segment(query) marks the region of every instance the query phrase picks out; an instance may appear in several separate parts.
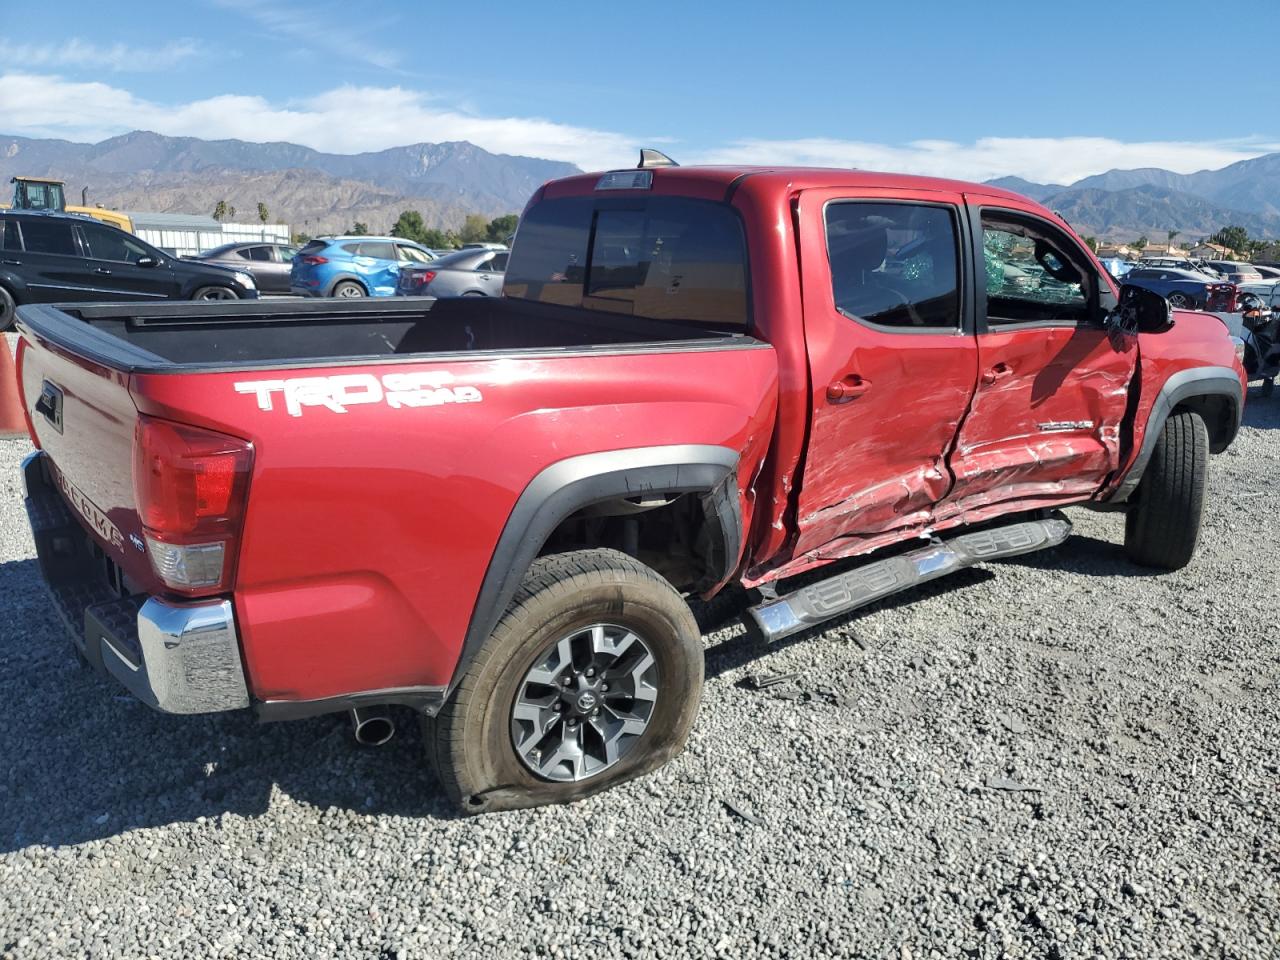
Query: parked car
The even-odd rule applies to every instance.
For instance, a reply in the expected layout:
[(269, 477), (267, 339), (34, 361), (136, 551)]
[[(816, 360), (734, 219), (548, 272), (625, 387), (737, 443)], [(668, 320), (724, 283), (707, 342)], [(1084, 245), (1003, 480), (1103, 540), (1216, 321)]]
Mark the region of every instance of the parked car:
[(1257, 264), (1253, 264), (1254, 269), (1258, 272), (1263, 280), (1276, 280), (1280, 281), (1280, 268)]
[(506, 244), (493, 242), (469, 242), (461, 245), (460, 250), (483, 250), (506, 251), (509, 249)]
[(1154, 291), (1167, 299), (1170, 305), (1178, 308), (1230, 312), (1235, 309), (1236, 286), (1232, 283), (1210, 278), (1200, 272), (1169, 268), (1137, 267), (1125, 275), (1124, 282)]
[(12, 326), (15, 306), (34, 303), (139, 300), (197, 299), (202, 300), (257, 298), (256, 280), (246, 271), (171, 257), (134, 235), (107, 224), (81, 215), (0, 210), (0, 330)]
[(295, 246), (276, 243), (254, 242), (238, 242), (227, 244), (199, 254), (191, 259), (220, 264), (249, 272), (254, 278), (260, 292), (289, 293), (292, 261), (299, 249)]
[(427, 248), (413, 242), (393, 237), (342, 236), (312, 239), (293, 258), (289, 287), (293, 293), (306, 296), (350, 298), (391, 296), (395, 294), (400, 268), (405, 265), (430, 263), (435, 258)]
[(1209, 266), (1225, 279), (1235, 284), (1252, 283), (1262, 281), (1263, 277), (1251, 263), (1214, 260), (1208, 262)]
[[(182, 714), (253, 708), (264, 721), (350, 710), (360, 737), (383, 741), (392, 731), (387, 703), (417, 708), (442, 788), (468, 813), (576, 800), (655, 769), (680, 751), (698, 714), (705, 650), (688, 600), (735, 587), (773, 586), (744, 613), (755, 634), (776, 641), (952, 571), (1062, 543), (1071, 527), (1058, 508), (1075, 503), (1124, 512), (1124, 552), (1137, 564), (1176, 570), (1194, 557), (1210, 454), (1227, 450), (1240, 425), (1245, 385), (1239, 344), (1216, 317), (1173, 310), (1155, 293), (1113, 283), (1067, 224), (1044, 207), (993, 186), (867, 172), (718, 166), (649, 168), (568, 177), (541, 188), (525, 209), (500, 297), (261, 305), (20, 308), (21, 393), (38, 449), (22, 467), (39, 564), (83, 658), (156, 709)], [(1059, 287), (1002, 287), (999, 257), (1023, 254)], [(1054, 616), (1037, 603), (1020, 614), (1028, 630)]]
[(443, 297), (466, 296), (500, 296), (502, 288), (503, 278), (509, 254), (504, 250), (465, 248), (426, 264), (405, 265), (401, 270), (396, 293), (402, 296), (428, 296)]
[(1215, 279), (1223, 279), (1225, 278), (1206, 261), (1196, 258), (1160, 257), (1142, 258), (1136, 266), (1147, 268), (1169, 268), (1185, 270), (1200, 273)]

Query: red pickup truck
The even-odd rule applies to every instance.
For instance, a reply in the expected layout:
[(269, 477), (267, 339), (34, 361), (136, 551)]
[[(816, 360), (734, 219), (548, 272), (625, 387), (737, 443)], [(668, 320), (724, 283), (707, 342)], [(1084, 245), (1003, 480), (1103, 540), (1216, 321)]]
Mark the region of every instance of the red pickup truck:
[(1070, 530), (1058, 508), (1072, 503), (1125, 513), (1125, 549), (1138, 563), (1175, 569), (1192, 559), (1209, 456), (1235, 437), (1246, 391), (1239, 350), (1217, 317), (1170, 310), (1160, 297), (1114, 284), (1062, 219), (1017, 194), (960, 182), (844, 170), (645, 167), (555, 180), (538, 190), (523, 214), (500, 299), (29, 306), (18, 310), (20, 383), (36, 451), (24, 465), (28, 507), (43, 574), (84, 658), (159, 710), (182, 713), (252, 708), (264, 721), (348, 710), (366, 725), (390, 704), (416, 707), (444, 788), (467, 811), (573, 800), (655, 768), (681, 749), (698, 709), (704, 653), (687, 597), (709, 598), (733, 583), (761, 591), (745, 618), (765, 640), (785, 636), (965, 565), (1058, 544)]

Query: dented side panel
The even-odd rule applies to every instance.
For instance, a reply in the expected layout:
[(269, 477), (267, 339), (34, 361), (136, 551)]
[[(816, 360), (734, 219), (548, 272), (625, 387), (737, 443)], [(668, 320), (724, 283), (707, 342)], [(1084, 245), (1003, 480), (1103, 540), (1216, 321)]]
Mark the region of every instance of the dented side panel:
[(954, 487), (935, 512), (938, 521), (991, 504), (1033, 498), (1080, 499), (1092, 495), (1120, 464), (1122, 425), (1137, 354), (1136, 342), (1114, 343), (1100, 326), (1083, 325), (1071, 327), (1033, 327), (985, 332), (978, 336), (979, 367), (989, 376), (981, 378), (950, 462), (955, 476)]
[[(871, 537), (894, 530), (896, 538), (928, 524), (933, 504), (946, 494), (952, 482), (945, 461), (971, 398), (976, 377), (977, 353), (973, 336), (958, 329), (951, 333), (874, 327), (846, 316), (836, 309), (826, 248), (824, 208), (827, 203), (850, 199), (935, 203), (960, 208), (960, 195), (931, 191), (828, 190), (806, 190), (799, 199), (805, 329), (809, 355), (811, 419), (797, 505), (795, 554), (810, 554), (845, 536)], [(828, 389), (843, 381), (870, 385), (854, 399), (832, 399)]]

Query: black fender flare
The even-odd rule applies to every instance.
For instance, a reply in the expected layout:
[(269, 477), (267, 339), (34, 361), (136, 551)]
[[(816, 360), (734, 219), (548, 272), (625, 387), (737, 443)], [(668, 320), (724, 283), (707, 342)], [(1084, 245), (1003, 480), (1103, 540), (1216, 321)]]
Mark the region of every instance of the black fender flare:
[(650, 494), (700, 493), (712, 531), (719, 531), (719, 543), (713, 547), (717, 582), (728, 577), (736, 566), (742, 548), (743, 536), (737, 475), (739, 455), (736, 450), (715, 445), (685, 444), (626, 449), (581, 455), (556, 462), (540, 471), (525, 487), (507, 519), (482, 582), (448, 691), (452, 692), (509, 605), (523, 577), (553, 531), (563, 520), (585, 507), (614, 498)]
[(1212, 366), (1185, 369), (1171, 375), (1161, 387), (1150, 413), (1141, 448), (1126, 476), (1106, 501), (1113, 503), (1122, 503), (1133, 493), (1141, 479), (1168, 417), (1180, 405), (1198, 398), (1227, 398), (1230, 408), (1225, 436), (1212, 437), (1211, 449), (1212, 453), (1221, 453), (1230, 445), (1238, 431), (1243, 413), (1243, 392), (1237, 371), (1226, 367)]

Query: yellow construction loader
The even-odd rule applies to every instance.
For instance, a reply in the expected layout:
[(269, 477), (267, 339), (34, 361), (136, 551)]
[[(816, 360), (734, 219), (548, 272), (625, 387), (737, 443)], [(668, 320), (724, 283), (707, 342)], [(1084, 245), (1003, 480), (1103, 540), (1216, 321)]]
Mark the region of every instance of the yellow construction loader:
[[(133, 224), (126, 214), (99, 206), (69, 206), (65, 204), (64, 181), (32, 177), (15, 176), (10, 181), (14, 186), (11, 205), (15, 209), (75, 213), (89, 216), (129, 232), (133, 232)], [(0, 209), (6, 208), (1, 203)]]

